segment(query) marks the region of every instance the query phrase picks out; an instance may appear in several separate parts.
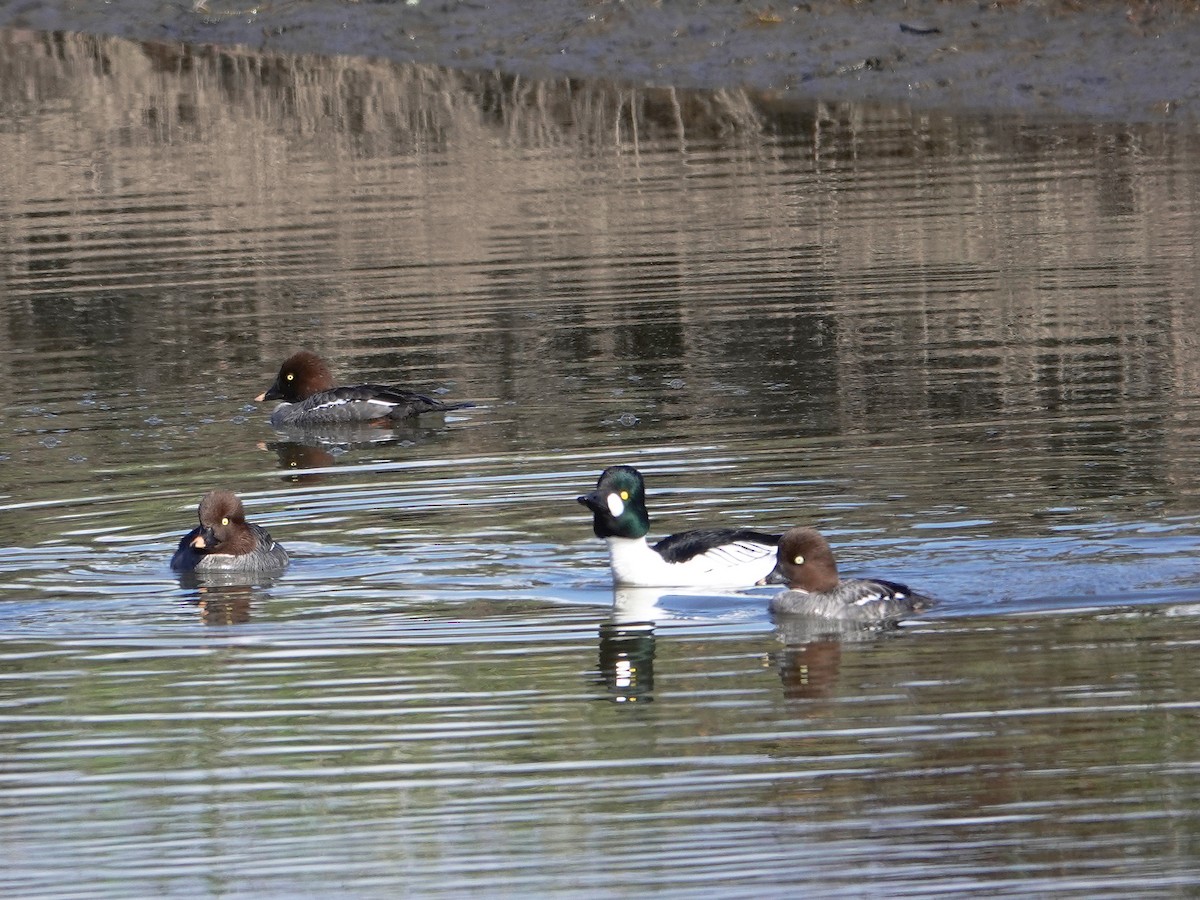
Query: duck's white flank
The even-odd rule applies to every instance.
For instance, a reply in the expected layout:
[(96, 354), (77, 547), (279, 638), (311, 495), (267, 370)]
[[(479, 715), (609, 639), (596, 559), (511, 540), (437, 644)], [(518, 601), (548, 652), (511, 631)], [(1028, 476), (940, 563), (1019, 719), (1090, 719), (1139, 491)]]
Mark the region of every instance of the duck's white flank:
[(748, 587), (764, 577), (775, 567), (776, 547), (745, 541), (739, 541), (714, 547), (683, 562), (669, 563), (642, 538), (608, 537), (607, 541), (614, 581), (616, 585), (654, 587)]

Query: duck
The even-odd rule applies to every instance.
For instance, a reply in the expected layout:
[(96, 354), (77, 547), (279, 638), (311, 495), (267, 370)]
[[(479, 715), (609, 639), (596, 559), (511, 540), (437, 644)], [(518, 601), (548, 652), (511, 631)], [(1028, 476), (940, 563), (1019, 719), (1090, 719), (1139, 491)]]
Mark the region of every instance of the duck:
[(930, 608), (936, 601), (910, 590), (906, 585), (880, 579), (839, 579), (835, 558), (828, 541), (814, 528), (805, 526), (786, 530), (778, 545), (775, 566), (758, 584), (786, 584), (789, 588), (770, 599), (771, 613), (863, 623), (887, 623)]
[(720, 528), (692, 530), (669, 535), (651, 546), (646, 539), (651, 524), (645, 502), (645, 483), (642, 474), (631, 465), (614, 465), (603, 470), (594, 491), (578, 497), (577, 501), (592, 510), (594, 534), (607, 542), (614, 585), (629, 587), (695, 587), (708, 588), (749, 587), (768, 574), (775, 562), (779, 535), (743, 528)]
[(226, 490), (212, 490), (203, 497), (198, 508), (199, 525), (182, 537), (169, 565), (174, 571), (206, 573), (214, 572), (267, 574), (283, 570), (289, 564), (289, 556), (283, 547), (273, 539), (266, 529), (246, 521), (243, 503), (233, 492)]
[(301, 350), (288, 357), (282, 364), (274, 381), (267, 390), (255, 397), (255, 402), (283, 400), (270, 415), (270, 424), (277, 428), (315, 426), (348, 425), (357, 423), (398, 421), (427, 412), (442, 412), (474, 406), (470, 402), (444, 403), (424, 395), (395, 387), (373, 384), (336, 386), (330, 368), (320, 356), (308, 350)]

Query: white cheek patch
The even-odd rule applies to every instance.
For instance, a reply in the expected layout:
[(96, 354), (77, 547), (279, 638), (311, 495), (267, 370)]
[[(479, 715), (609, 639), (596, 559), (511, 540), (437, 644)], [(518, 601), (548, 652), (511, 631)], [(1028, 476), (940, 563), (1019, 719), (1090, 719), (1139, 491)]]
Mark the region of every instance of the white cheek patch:
[(606, 502), (611, 515), (615, 518), (619, 518), (624, 512), (625, 506), (619, 495), (615, 493), (611, 493), (606, 497)]

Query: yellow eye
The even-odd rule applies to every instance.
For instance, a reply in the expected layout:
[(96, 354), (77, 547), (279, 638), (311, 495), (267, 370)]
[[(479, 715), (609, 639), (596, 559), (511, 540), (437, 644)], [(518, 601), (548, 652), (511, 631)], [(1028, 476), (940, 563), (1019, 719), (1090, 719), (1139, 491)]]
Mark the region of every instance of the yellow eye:
[(295, 376), (293, 375), (295, 374), (290, 372), (286, 374), (286, 380), (289, 381), (293, 381)]
[(799, 565), (803, 565), (805, 560), (803, 555), (798, 555), (793, 559), (794, 564)]
[(230, 524), (230, 521), (228, 517), (223, 517), (221, 521), (222, 526), (226, 526)]
[(620, 497), (623, 501), (627, 501), (629, 498), (629, 492), (622, 490), (620, 493)]

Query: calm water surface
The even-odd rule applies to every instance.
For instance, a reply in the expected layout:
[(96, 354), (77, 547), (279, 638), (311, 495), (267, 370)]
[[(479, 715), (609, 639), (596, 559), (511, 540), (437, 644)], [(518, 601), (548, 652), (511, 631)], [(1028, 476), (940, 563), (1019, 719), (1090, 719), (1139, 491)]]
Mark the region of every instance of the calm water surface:
[[(1200, 619), (1200, 319), (1197, 308), (1200, 140), (1171, 130), (973, 121), (860, 108), (777, 109), (768, 98), (641, 91), (576, 83), (534, 83), (361, 61), (295, 59), (0, 32), (0, 892), (13, 896), (547, 895), (764, 896), (802, 889), (825, 896), (1190, 895), (1200, 874), (1197, 624)], [(833, 538), (845, 571), (903, 579), (941, 599), (935, 614), (890, 633), (837, 633), (769, 620), (766, 588), (731, 594), (612, 592), (603, 551), (575, 497), (617, 461), (647, 472), (654, 534), (707, 523), (816, 524)], [(392, 381), (479, 405), (401, 429), (313, 440), (273, 431), (252, 399), (296, 347), (319, 349), (346, 381)], [(181, 584), (166, 564), (203, 491), (231, 487), (295, 557), (282, 579), (255, 586)]]

